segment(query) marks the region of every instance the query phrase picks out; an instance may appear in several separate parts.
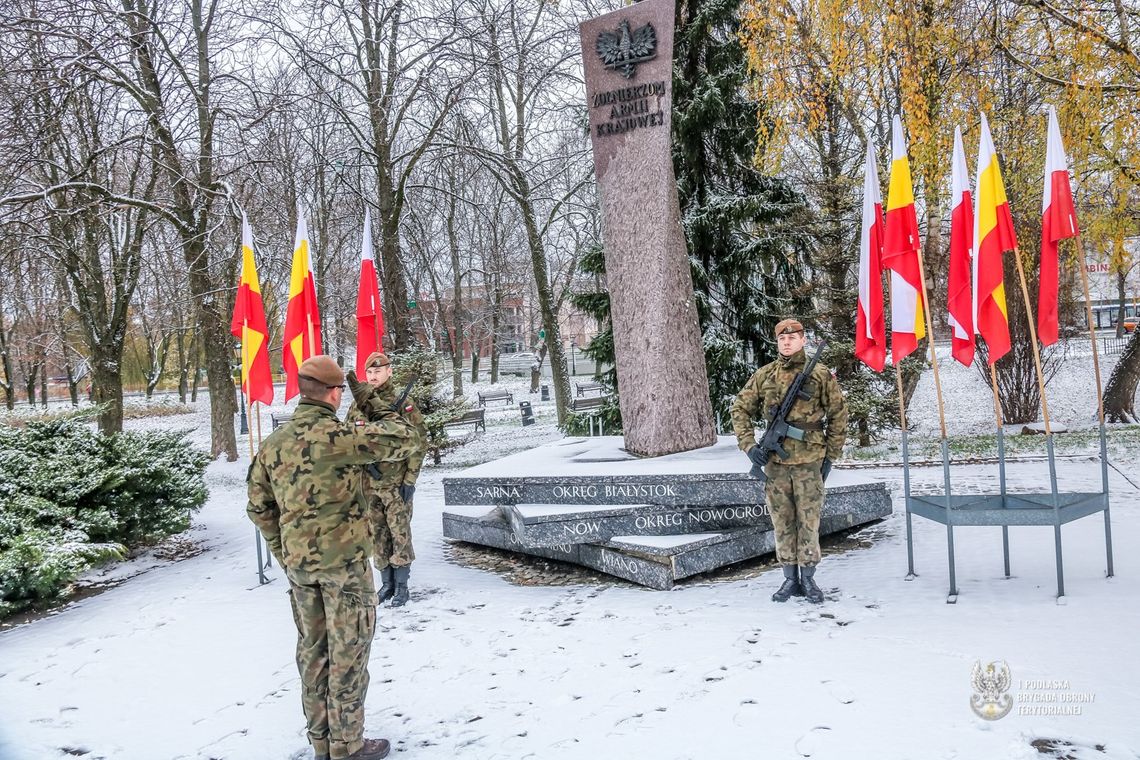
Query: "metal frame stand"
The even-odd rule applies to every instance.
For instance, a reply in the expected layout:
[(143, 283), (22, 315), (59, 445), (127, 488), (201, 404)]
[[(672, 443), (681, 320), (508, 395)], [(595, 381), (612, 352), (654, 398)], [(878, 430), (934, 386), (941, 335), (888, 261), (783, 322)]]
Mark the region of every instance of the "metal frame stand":
[(912, 494), (909, 473), (909, 452), (907, 431), (903, 431), (903, 456), (908, 570), (907, 581), (917, 576), (914, 570), (912, 513), (946, 525), (949, 575), (948, 603), (956, 603), (958, 595), (954, 548), (954, 526), (1002, 526), (1005, 577), (1010, 577), (1008, 526), (1025, 525), (1052, 526), (1054, 530), (1057, 588), (1057, 600), (1061, 601), (1065, 595), (1061, 530), (1063, 524), (1100, 512), (1104, 512), (1107, 570), (1106, 577), (1113, 577), (1113, 572), (1106, 432), (1103, 423), (1100, 429), (1100, 445), (1102, 484), (1099, 492), (1061, 492), (1058, 487), (1054, 447), (1051, 433), (1046, 438), (1050, 477), (1050, 493), (1009, 493), (1006, 486), (1006, 463), (1003, 431), (998, 430), (999, 493), (995, 495), (955, 495), (952, 491), (947, 440), (942, 440), (942, 456), (944, 491), (942, 495), (926, 496)]
[[(590, 436), (600, 436), (604, 435), (602, 417), (598, 414), (592, 414), (588, 416), (589, 431)], [(595, 421), (596, 425), (597, 432), (595, 434)]]

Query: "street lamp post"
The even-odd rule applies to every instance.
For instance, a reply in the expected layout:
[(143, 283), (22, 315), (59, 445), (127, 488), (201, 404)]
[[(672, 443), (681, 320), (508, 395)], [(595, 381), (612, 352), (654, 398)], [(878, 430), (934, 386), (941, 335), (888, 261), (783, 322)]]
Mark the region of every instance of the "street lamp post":
[(576, 376), (576, 341), (573, 339), (571, 339), (570, 344), (571, 351), (572, 369), (572, 375)]

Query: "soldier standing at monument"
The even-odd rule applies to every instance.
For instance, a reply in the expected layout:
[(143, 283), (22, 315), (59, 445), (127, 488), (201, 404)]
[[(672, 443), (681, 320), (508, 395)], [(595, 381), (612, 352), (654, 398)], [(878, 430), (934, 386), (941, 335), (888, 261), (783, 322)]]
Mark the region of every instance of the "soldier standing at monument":
[(822, 603), (823, 594), (813, 578), (820, 559), (819, 535), (820, 515), (824, 498), (824, 483), (833, 461), (841, 455), (846, 436), (848, 412), (842, 391), (829, 369), (818, 363), (802, 389), (811, 397), (796, 401), (786, 419), (790, 424), (804, 431), (803, 441), (785, 437), (783, 446), (790, 456), (786, 459), (776, 455), (767, 456), (757, 447), (753, 420), (763, 415), (768, 422), (785, 397), (791, 384), (807, 363), (804, 328), (796, 319), (784, 319), (775, 328), (779, 358), (757, 370), (740, 391), (732, 407), (731, 414), (739, 446), (766, 475), (766, 499), (775, 532), (777, 558), (783, 566), (785, 581), (772, 597), (773, 601), (784, 602), (791, 596), (804, 595), (811, 603)]
[(298, 631), (297, 660), (309, 740), (318, 760), (378, 760), (387, 756), (391, 747), (386, 739), (364, 739), (364, 704), (369, 682), (368, 663), (375, 626), (375, 586), (369, 560), (374, 548), (362, 467), (371, 462), (404, 460), (420, 447), (418, 431), (394, 413), (379, 415), (375, 421), (359, 426), (340, 422), (335, 414), (342, 398), (345, 376), (332, 358), (322, 355), (307, 359), (298, 370), (301, 399), (293, 418), (266, 438), (251, 465), (248, 477), (248, 513), (287, 576), (294, 620)]
[[(426, 434), (422, 416), (410, 397), (398, 398), (396, 389), (391, 382), (392, 370), (390, 361), (384, 353), (374, 352), (365, 361), (367, 383), (377, 390), (376, 401), (384, 411), (399, 403), (398, 414), (417, 429), (421, 443), (406, 460), (379, 463), (376, 468), (370, 468), (369, 487), (370, 511), (376, 543), (374, 562), (381, 575), (381, 587), (377, 594), (379, 604), (392, 598), (391, 607), (400, 607), (407, 603), (410, 565), (414, 559), (411, 532), (412, 503), (416, 484), (426, 451)], [(347, 415), (347, 421), (363, 426), (370, 418), (370, 412), (354, 402)], [(349, 382), (356, 396), (356, 376), (349, 372)]]

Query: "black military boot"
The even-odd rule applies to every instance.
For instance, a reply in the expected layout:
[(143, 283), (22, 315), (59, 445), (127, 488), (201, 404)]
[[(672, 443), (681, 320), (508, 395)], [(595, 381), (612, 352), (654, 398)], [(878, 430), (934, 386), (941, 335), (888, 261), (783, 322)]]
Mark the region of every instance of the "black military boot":
[(394, 575), (392, 566), (389, 565), (380, 570), (381, 582), (381, 586), (377, 593), (378, 600), (378, 604), (382, 604), (393, 596), (395, 592)]
[(799, 579), (799, 567), (795, 565), (787, 565), (783, 568), (785, 580), (781, 586), (771, 597), (773, 601), (782, 603), (787, 601), (792, 596), (799, 596), (803, 595)]
[(801, 569), (801, 581), (804, 595), (809, 602), (815, 604), (821, 604), (824, 600), (823, 593), (814, 580), (815, 566), (806, 566)]
[(389, 755), (390, 751), (390, 742), (385, 739), (365, 739), (363, 747), (353, 754), (348, 756), (347, 760), (381, 760)]
[(395, 592), (390, 607), (400, 607), (405, 605), (409, 599), (408, 584), (408, 580), (410, 573), (410, 566), (397, 566), (393, 568), (393, 575), (395, 583)]

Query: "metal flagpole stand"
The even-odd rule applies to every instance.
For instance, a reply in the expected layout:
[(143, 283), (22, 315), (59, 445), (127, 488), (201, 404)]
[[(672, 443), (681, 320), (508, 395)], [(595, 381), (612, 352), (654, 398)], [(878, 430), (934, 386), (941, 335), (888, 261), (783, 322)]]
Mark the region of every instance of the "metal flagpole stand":
[[(957, 599), (953, 537), (953, 526), (1001, 526), (1003, 530), (1003, 548), (1005, 552), (1005, 572), (1009, 575), (1008, 526), (1053, 526), (1054, 534), (1058, 603), (1064, 603), (1064, 582), (1061, 525), (1100, 512), (1104, 512), (1107, 568), (1107, 577), (1113, 576), (1106, 437), (1099, 372), (1097, 367), (1098, 403), (1100, 407), (1100, 445), (1102, 484), (1099, 492), (1061, 492), (1058, 487), (1055, 454), (1036, 342), (1036, 331), (1021, 263), (1017, 261), (1030, 328), (1046, 430), (1046, 446), (1050, 476), (1049, 493), (1014, 493), (1006, 490), (1006, 464), (1002, 426), (998, 430), (1000, 492), (995, 495), (953, 495), (949, 483), (947, 445), (943, 439), (943, 463), (946, 486), (943, 495), (919, 495), (911, 493), (908, 473), (909, 463), (905, 417), (903, 433), (904, 484), (907, 517), (908, 580), (914, 577), (911, 513), (947, 525), (950, 589), (947, 601), (953, 604)], [(1095, 332), (1092, 332), (1094, 359), (1096, 355)], [(1089, 324), (1093, 329), (1091, 309), (1087, 309)], [(1084, 275), (1087, 307), (1087, 275)]]
[[(265, 571), (271, 567), (272, 554), (268, 549), (267, 543), (258, 528), (254, 526), (257, 558), (257, 571), (259, 587), (274, 580), (266, 576)], [(243, 324), (242, 345), (242, 357), (241, 382), (243, 385), (249, 381), (245, 376), (247, 366), (248, 324)], [(252, 401), (243, 387), (243, 402), (242, 411), (243, 421), (252, 418)], [(251, 463), (255, 456), (255, 452), (252, 428), (246, 423), (242, 432), (247, 434)], [(260, 446), (260, 410), (258, 410), (258, 446)]]

